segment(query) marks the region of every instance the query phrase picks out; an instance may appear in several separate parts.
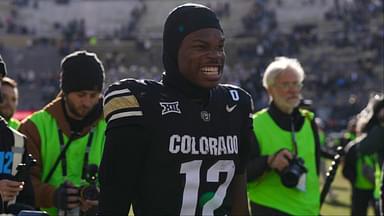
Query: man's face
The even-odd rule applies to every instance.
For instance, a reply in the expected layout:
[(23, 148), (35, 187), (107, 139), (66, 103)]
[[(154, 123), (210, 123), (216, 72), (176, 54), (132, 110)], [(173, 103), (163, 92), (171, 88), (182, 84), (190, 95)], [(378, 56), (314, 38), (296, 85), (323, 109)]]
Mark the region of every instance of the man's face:
[(99, 91), (89, 90), (83, 90), (85, 91), (81, 91), (71, 92), (66, 95), (66, 107), (68, 108), (69, 116), (75, 119), (80, 120), (84, 118), (93, 108), (98, 102), (98, 101), (100, 97), (100, 93)]
[(191, 82), (203, 88), (213, 88), (218, 84), (222, 76), (225, 59), (224, 44), (224, 35), (220, 30), (213, 28), (205, 28), (188, 34), (183, 40), (178, 52), (178, 63), (179, 69), (182, 75)]
[(4, 117), (7, 120), (9, 120), (14, 114), (15, 113), (18, 102), (18, 92), (17, 88), (13, 88), (12, 86), (8, 85), (3, 85), (0, 87), (2, 96), (2, 101), (0, 104), (0, 115)]
[(287, 69), (281, 73), (275, 78), (275, 82), (269, 87), (268, 91), (277, 107), (282, 111), (286, 113), (290, 113), (299, 103), (301, 98), (301, 93), (302, 83), (300, 83), (298, 75), (293, 71), (291, 69)]

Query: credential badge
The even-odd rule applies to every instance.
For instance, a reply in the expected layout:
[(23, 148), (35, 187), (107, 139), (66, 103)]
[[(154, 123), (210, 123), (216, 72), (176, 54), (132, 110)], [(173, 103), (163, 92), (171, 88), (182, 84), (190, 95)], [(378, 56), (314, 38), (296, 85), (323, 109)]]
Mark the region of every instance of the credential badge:
[(177, 101), (175, 102), (160, 102), (160, 104), (162, 108), (162, 115), (164, 115), (170, 113), (177, 113), (181, 114), (181, 112), (179, 108), (179, 102)]

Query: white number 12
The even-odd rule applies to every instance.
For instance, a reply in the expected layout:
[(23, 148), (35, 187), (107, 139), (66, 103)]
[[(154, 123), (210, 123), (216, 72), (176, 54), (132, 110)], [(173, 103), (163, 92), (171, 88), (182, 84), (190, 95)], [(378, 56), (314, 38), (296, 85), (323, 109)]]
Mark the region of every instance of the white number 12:
[[(220, 160), (209, 168), (207, 172), (207, 182), (219, 182), (219, 173), (227, 173), (225, 181), (220, 185), (212, 198), (208, 202), (204, 204), (203, 209), (202, 215), (213, 215), (214, 211), (222, 205), (224, 199), (229, 185), (234, 175), (235, 167), (233, 160)], [(188, 162), (181, 164), (180, 174), (185, 174), (186, 180), (183, 195), (183, 200), (180, 215), (195, 215), (198, 197), (198, 191), (200, 183), (200, 169), (202, 164), (202, 160), (196, 160)]]

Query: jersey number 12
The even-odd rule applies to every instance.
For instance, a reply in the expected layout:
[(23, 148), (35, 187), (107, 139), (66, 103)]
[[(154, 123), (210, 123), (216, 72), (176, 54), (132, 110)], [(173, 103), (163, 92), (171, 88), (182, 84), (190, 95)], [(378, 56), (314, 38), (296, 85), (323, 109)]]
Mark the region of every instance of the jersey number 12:
[[(220, 160), (217, 162), (208, 169), (206, 182), (219, 182), (219, 173), (226, 173), (226, 179), (218, 188), (211, 199), (204, 204), (202, 211), (202, 215), (213, 215), (214, 211), (222, 205), (224, 199), (227, 192), (227, 189), (234, 175), (235, 167), (233, 160)], [(193, 160), (195, 161), (186, 162), (181, 165), (180, 173), (185, 175), (186, 180), (183, 195), (183, 200), (180, 215), (196, 215), (196, 210), (198, 198), (198, 193), (200, 182), (200, 169), (202, 164), (202, 160)]]

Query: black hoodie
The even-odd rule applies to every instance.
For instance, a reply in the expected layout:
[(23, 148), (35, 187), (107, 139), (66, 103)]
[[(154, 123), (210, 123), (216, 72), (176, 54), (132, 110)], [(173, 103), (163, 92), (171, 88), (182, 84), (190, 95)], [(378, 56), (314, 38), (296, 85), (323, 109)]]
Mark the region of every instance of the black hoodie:
[(216, 28), (223, 32), (219, 21), (214, 12), (210, 9), (202, 5), (196, 4), (184, 4), (171, 12), (165, 22), (163, 34), (163, 53), (162, 55), (165, 71), (163, 75), (163, 82), (165, 86), (176, 89), (188, 98), (208, 100), (210, 89), (199, 87), (183, 77), (179, 70), (178, 61), (178, 52), (184, 38), (191, 33), (204, 28)]

